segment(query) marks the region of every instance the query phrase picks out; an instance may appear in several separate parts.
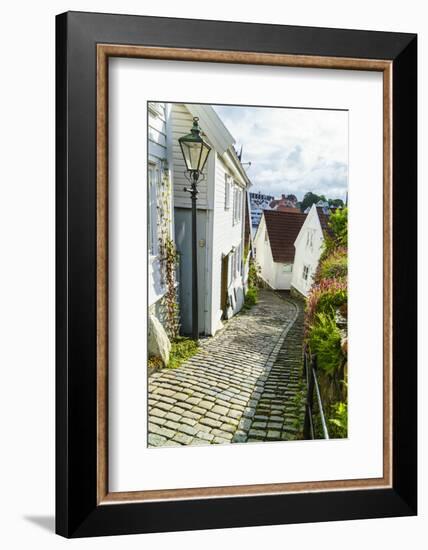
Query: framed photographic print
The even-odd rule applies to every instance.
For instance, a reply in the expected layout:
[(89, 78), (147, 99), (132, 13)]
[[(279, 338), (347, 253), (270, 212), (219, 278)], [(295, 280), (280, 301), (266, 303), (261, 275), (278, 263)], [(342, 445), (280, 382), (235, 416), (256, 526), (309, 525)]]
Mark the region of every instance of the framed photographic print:
[(71, 537), (414, 515), (417, 509), (416, 440), (416, 35), (406, 34), (69, 12), (57, 18), (57, 533)]

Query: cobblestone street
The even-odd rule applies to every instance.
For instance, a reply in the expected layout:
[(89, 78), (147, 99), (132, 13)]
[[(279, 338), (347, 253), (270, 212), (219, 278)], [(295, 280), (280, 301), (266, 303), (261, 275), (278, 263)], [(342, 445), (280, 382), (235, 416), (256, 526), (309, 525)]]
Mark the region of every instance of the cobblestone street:
[(202, 340), (199, 352), (177, 369), (163, 369), (149, 377), (149, 392), (148, 443), (150, 447), (167, 446), (219, 444), (258, 441), (269, 441), (293, 439), (302, 415), (301, 407), (295, 398), (299, 390), (299, 375), (301, 367), (303, 317), (302, 304), (285, 293), (281, 296), (269, 290), (261, 290), (258, 304), (250, 310), (233, 317), (215, 337)]

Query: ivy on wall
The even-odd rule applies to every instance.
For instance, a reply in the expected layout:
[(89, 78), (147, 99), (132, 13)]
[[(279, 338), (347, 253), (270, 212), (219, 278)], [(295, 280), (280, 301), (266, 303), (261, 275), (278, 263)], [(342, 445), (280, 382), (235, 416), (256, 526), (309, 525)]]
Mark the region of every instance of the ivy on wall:
[(178, 260), (178, 255), (176, 249), (175, 244), (171, 238), (171, 226), (172, 222), (171, 203), (171, 194), (172, 188), (167, 165), (163, 165), (161, 180), (158, 190), (157, 197), (157, 217), (159, 248), (161, 284), (166, 287), (166, 291), (163, 301), (165, 312), (164, 323), (166, 332), (171, 339), (177, 338), (180, 326), (179, 317), (179, 307), (177, 298), (176, 279), (176, 271)]

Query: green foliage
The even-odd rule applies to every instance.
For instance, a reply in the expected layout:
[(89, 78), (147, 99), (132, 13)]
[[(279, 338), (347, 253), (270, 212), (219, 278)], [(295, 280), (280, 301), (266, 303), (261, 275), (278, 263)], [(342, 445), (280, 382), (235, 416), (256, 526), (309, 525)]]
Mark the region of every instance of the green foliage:
[(329, 434), (331, 438), (346, 438), (348, 429), (348, 408), (346, 402), (338, 402), (333, 404), (331, 408), (331, 413), (332, 415), (329, 419)]
[(346, 279), (348, 270), (347, 267), (347, 249), (342, 247), (331, 251), (320, 263), (316, 278), (316, 283), (323, 279)]
[(333, 278), (331, 279), (320, 279), (318, 283), (312, 287), (306, 303), (305, 318), (305, 330), (307, 334), (311, 326), (314, 324), (317, 314), (321, 313), (330, 315), (334, 318), (334, 311), (347, 303), (347, 281)]
[(321, 198), (320, 196), (315, 194), (311, 192), (307, 192), (304, 196), (300, 206), (302, 213), (308, 207), (312, 206), (312, 204), (316, 204)]
[(320, 370), (327, 374), (331, 374), (342, 366), (344, 361), (344, 357), (341, 348), (341, 333), (334, 320), (334, 316), (324, 313), (318, 313), (312, 326), (310, 327), (308, 337), (311, 353), (317, 355), (317, 363)]
[(311, 207), (314, 204), (318, 203), (319, 201), (328, 202), (329, 206), (338, 207), (343, 207), (344, 205), (342, 199), (326, 199), (325, 195), (318, 195), (311, 192), (307, 192), (304, 196), (302, 201), (299, 203), (302, 213), (307, 207)]
[(348, 208), (344, 208), (342, 209), (338, 209), (330, 215), (329, 224), (334, 236), (334, 242), (335, 246), (340, 246), (347, 247), (348, 239)]
[(330, 207), (343, 208), (344, 206), (343, 200), (341, 199), (328, 199), (328, 202)]
[(249, 287), (246, 294), (245, 295), (244, 305), (244, 309), (248, 310), (258, 302), (258, 288), (256, 287)]
[(249, 265), (248, 284), (249, 288), (256, 288), (256, 289), (260, 288), (261, 284), (260, 283), (260, 274), (261, 268), (253, 258), (251, 258), (250, 261)]
[(182, 337), (178, 337), (172, 342), (170, 356), (168, 367), (173, 369), (177, 368), (185, 361), (197, 353), (199, 347), (197, 343), (193, 340), (189, 338)]

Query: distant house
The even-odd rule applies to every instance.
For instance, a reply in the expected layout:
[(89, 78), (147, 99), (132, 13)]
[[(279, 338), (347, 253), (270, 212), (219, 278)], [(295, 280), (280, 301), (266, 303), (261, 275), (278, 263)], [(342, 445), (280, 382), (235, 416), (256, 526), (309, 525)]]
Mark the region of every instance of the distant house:
[(251, 223), (254, 235), (260, 222), (262, 216), (263, 210), (270, 208), (270, 204), (274, 199), (274, 197), (270, 195), (260, 193), (250, 192), (249, 195), (250, 203), (251, 219)]
[(264, 210), (261, 220), (254, 239), (254, 249), (256, 261), (260, 267), (262, 279), (273, 289), (290, 290), (295, 259), (295, 249), (294, 244), (299, 233), (306, 219), (306, 215), (300, 212), (296, 208), (297, 212), (283, 212), (279, 210)]
[(289, 195), (282, 194), (280, 198), (272, 200), (269, 205), (270, 209), (286, 211), (285, 209), (288, 208), (293, 209), (297, 209), (297, 197), (291, 194)]
[(307, 296), (313, 283), (313, 279), (317, 269), (325, 237), (330, 231), (328, 223), (330, 211), (324, 205), (320, 206), (313, 204), (310, 209), (294, 243), (295, 249), (295, 257), (291, 283), (292, 288), (305, 297)]
[(171, 105), (172, 153), (172, 169), (175, 243), (180, 258), (178, 270), (181, 324), (182, 334), (191, 334), (192, 312), (191, 244), (191, 203), (189, 193), (183, 190), (189, 184), (185, 176), (185, 167), (178, 140), (182, 136), (189, 133), (195, 116), (199, 118), (199, 123), (205, 138), (212, 148), (204, 172), (204, 176), (198, 183), (197, 217), (198, 257), (198, 317), (200, 334), (213, 335), (222, 325), (222, 319), (228, 319), (242, 308), (248, 270), (244, 268), (249, 257), (245, 253), (246, 226), (246, 217), (249, 213), (247, 206), (247, 192), (251, 184), (234, 148), (234, 139), (213, 108), (208, 105), (182, 104), (177, 103)]

